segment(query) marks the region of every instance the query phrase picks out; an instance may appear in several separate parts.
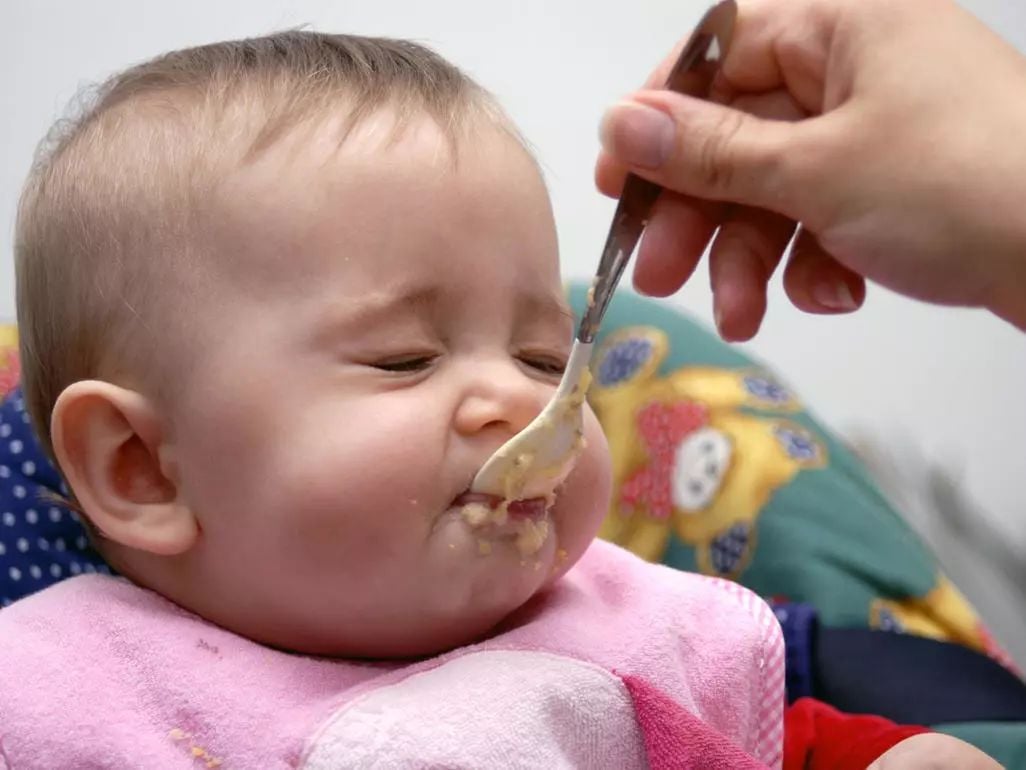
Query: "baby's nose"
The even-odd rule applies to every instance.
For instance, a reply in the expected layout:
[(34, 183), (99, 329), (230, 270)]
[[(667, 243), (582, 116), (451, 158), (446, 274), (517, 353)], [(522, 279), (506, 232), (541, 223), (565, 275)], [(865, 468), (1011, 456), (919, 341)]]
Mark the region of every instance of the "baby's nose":
[(490, 376), (483, 376), (468, 390), (456, 413), (456, 429), (463, 434), (470, 435), (484, 431), (493, 431), (514, 435), (524, 429), (544, 408), (549, 395), (542, 384), (528, 377), (515, 367), (497, 367), (491, 370)]

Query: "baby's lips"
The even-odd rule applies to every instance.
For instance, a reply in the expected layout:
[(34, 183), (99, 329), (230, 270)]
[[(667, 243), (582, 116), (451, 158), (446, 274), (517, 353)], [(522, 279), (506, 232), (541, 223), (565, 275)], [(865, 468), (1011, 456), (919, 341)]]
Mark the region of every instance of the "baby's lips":
[(545, 514), (549, 506), (549, 499), (537, 497), (528, 499), (512, 501), (507, 508), (507, 512), (511, 518), (542, 518)]
[[(549, 506), (549, 499), (542, 497), (536, 497), (527, 499), (511, 501), (507, 507), (507, 514), (513, 518), (539, 518), (544, 516)], [(471, 492), (461, 493), (453, 502), (453, 507), (459, 507), (471, 504), (482, 504), (494, 509), (498, 507), (504, 500), (500, 496), (483, 493)]]
[(497, 507), (501, 502), (501, 498), (495, 495), (466, 491), (456, 497), (452, 503), (452, 507), (460, 507), (471, 504), (482, 504), (492, 508)]

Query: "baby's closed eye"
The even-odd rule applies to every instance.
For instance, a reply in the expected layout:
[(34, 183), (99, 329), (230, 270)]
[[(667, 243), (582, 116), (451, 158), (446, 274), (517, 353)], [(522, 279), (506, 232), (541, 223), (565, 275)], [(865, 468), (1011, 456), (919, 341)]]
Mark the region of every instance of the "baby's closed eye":
[(367, 365), (382, 371), (396, 373), (408, 373), (421, 372), (431, 367), (437, 360), (439, 356), (435, 354), (411, 354), (407, 355), (394, 356), (372, 361)]
[(517, 355), (517, 360), (543, 374), (555, 377), (561, 377), (566, 368), (567, 362), (567, 358), (565, 354), (538, 352), (524, 352)]

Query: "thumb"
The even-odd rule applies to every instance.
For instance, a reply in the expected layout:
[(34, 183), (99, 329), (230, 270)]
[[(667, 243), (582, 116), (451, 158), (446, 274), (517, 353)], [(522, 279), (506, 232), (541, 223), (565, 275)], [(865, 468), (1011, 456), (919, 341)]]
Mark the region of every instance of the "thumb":
[(700, 198), (741, 204), (775, 211), (795, 219), (802, 218), (794, 209), (793, 191), (797, 185), (795, 159), (802, 157), (802, 123), (763, 119), (737, 109), (666, 91), (639, 92), (609, 109), (602, 119), (600, 137), (605, 153), (626, 169), (676, 192)]

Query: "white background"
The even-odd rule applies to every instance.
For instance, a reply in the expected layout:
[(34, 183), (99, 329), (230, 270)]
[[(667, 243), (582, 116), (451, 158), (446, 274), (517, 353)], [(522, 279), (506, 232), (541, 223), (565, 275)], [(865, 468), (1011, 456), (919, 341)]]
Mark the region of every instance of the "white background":
[[(3, 0), (0, 11), (0, 319), (14, 317), (11, 235), (16, 200), (36, 143), (79, 88), (129, 64), (168, 49), (306, 24), (318, 29), (416, 38), (432, 45), (495, 92), (537, 150), (553, 195), (566, 275), (586, 278), (594, 268), (613, 205), (594, 193), (590, 177), (597, 146), (596, 127), (603, 107), (641, 82), (651, 66), (691, 27), (705, 7), (695, 0), (541, 0), (529, 2), (378, 0), (287, 0), (135, 2), (112, 0)], [(1026, 512), (1021, 487), (1026, 481), (1026, 337), (981, 312), (930, 308), (873, 289), (863, 311), (847, 319), (812, 319), (787, 306), (777, 281), (772, 289), (770, 318), (749, 350), (777, 367), (826, 421), (843, 432), (885, 445), (906, 442), (962, 478), (963, 488), (1014, 542), (1026, 543)], [(966, 6), (1022, 50), (1026, 49), (1026, 6), (1016, 0), (967, 0)], [(707, 321), (711, 316), (706, 276), (701, 272), (675, 301)]]

